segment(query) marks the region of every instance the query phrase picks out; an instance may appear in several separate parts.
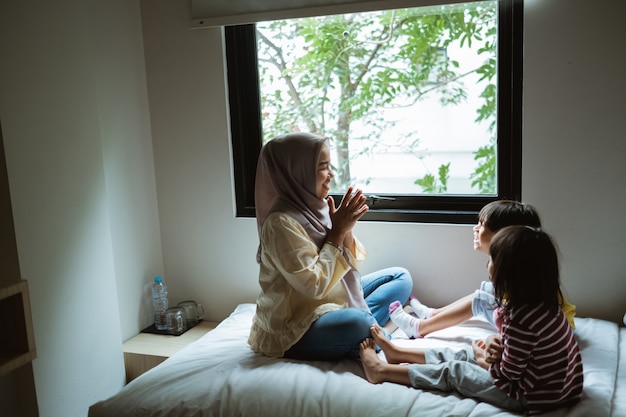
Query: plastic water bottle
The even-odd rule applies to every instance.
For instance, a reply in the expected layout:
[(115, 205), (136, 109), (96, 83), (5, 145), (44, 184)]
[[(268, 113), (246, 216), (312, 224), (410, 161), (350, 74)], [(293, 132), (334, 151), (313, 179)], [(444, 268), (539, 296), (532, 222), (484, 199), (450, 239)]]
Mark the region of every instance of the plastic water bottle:
[(167, 330), (166, 311), (168, 307), (168, 289), (161, 276), (155, 276), (152, 288), (152, 296), (155, 319), (155, 326), (157, 330)]

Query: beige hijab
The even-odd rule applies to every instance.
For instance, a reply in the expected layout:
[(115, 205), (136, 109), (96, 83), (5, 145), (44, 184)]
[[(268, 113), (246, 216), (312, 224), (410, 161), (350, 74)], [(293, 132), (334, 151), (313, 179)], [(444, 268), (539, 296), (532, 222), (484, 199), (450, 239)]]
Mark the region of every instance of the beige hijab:
[(321, 247), (331, 226), (328, 206), (325, 200), (318, 198), (315, 191), (316, 185), (316, 174), (320, 156), (323, 145), (328, 144), (328, 139), (308, 133), (291, 133), (274, 138), (266, 143), (261, 150), (257, 167), (255, 190), (255, 201), (258, 232), (260, 237), (264, 221), (270, 213), (278, 211), (287, 213), (300, 222), (317, 246)]

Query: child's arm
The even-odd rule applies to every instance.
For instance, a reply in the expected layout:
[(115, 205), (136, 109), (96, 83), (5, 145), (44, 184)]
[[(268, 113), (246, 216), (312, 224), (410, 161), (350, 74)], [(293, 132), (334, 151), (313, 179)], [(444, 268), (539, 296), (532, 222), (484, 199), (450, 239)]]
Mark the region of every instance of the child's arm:
[(501, 360), (493, 364), (490, 369), (491, 374), (495, 384), (501, 389), (510, 394), (519, 389), (519, 382), (524, 377), (527, 368), (532, 358), (532, 353), (537, 340), (535, 334), (526, 326), (520, 326), (516, 323), (511, 322), (504, 330), (502, 336), (502, 345)]

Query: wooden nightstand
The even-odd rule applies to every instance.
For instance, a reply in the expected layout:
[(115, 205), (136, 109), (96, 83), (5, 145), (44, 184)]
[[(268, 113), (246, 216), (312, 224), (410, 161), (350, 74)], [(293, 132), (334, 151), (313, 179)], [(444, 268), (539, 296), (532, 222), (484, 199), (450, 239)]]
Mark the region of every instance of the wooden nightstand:
[(30, 305), (28, 284), (26, 280), (7, 281), (0, 279), (0, 341), (0, 376), (7, 374), (34, 360), (36, 355)]
[(203, 321), (179, 336), (175, 336), (145, 333), (141, 333), (124, 343), (123, 347), (126, 376), (126, 382), (129, 382), (143, 373), (159, 364), (187, 345), (197, 340), (217, 326), (217, 322)]

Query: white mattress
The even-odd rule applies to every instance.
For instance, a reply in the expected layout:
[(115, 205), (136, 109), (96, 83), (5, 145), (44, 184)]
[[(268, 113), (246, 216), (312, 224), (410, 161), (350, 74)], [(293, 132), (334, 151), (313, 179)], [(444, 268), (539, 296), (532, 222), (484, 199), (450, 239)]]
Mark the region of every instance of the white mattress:
[[(255, 304), (242, 304), (214, 330), (130, 383), (117, 394), (90, 407), (88, 417), (188, 417), (221, 416), (279, 417), (316, 416), (354, 417), (407, 416), (433, 417), (446, 416), (510, 416), (517, 415), (488, 404), (450, 394), (419, 390), (390, 383), (375, 385), (366, 380), (358, 360), (346, 360), (338, 362), (307, 362), (266, 357), (252, 352), (246, 343)], [(582, 353), (585, 379), (583, 400), (574, 407), (544, 414), (548, 417), (579, 417), (626, 416), (626, 332), (614, 323), (590, 318), (576, 318), (576, 333)], [(474, 319), (465, 323), (418, 340), (410, 340), (399, 330), (394, 333), (394, 343), (412, 346), (457, 345), (493, 333), (484, 322)]]

